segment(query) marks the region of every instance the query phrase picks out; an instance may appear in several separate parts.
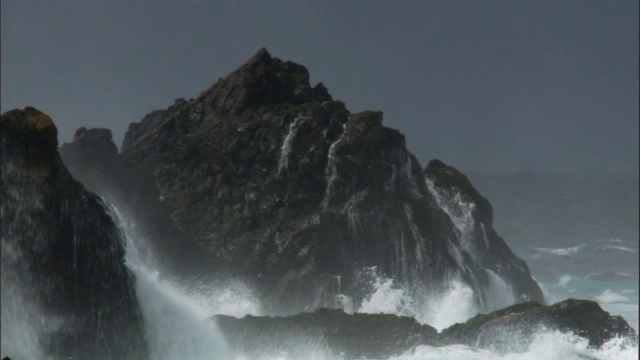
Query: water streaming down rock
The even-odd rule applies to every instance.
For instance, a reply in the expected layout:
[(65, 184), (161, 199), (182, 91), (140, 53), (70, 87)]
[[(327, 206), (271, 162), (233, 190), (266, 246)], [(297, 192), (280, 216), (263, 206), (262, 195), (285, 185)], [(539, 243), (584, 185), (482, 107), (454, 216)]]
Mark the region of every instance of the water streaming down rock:
[(143, 312), (146, 335), (151, 359), (166, 360), (171, 360), (183, 358), (193, 360), (229, 359), (229, 354), (224, 340), (215, 325), (209, 318), (222, 309), (216, 308), (206, 308), (184, 290), (167, 280), (163, 280), (158, 271), (151, 268), (142, 255), (146, 241), (142, 239), (136, 239), (137, 234), (133, 221), (127, 221), (115, 207), (111, 206), (110, 213), (118, 226), (121, 236), (125, 239), (127, 252), (126, 263), (136, 276), (136, 293)]
[(281, 173), (284, 168), (288, 171), (289, 155), (291, 151), (291, 141), (295, 138), (298, 128), (298, 123), (305, 118), (301, 117), (296, 117), (290, 125), (286, 136), (285, 137), (282, 145), (280, 158), (278, 168), (278, 177)]
[[(2, 314), (1, 321), (2, 345), (0, 351), (2, 356), (11, 354), (17, 358), (28, 359), (46, 359), (45, 347), (48, 336), (60, 328), (62, 321), (46, 314), (38, 301), (40, 289), (28, 271), (30, 259), (25, 254), (24, 248), (19, 245), (22, 238), (31, 239), (35, 248), (42, 247), (47, 235), (42, 232), (45, 228), (37, 226), (37, 221), (32, 214), (43, 213), (44, 207), (41, 191), (42, 184), (35, 179), (24, 178), (20, 170), (2, 149), (2, 181), (3, 187), (1, 207), (2, 228), (1, 267), (1, 294)], [(19, 188), (11, 179), (17, 179), (25, 191)]]
[[(201, 250), (197, 247), (197, 239), (191, 238), (177, 228), (172, 220), (171, 215), (156, 188), (153, 176), (143, 169), (137, 168), (124, 161), (112, 139), (111, 130), (101, 128), (94, 129), (78, 128), (72, 142), (63, 144), (59, 149), (60, 155), (71, 175), (90, 191), (104, 198), (107, 202), (116, 206), (126, 219), (135, 219), (137, 237), (146, 239), (144, 256), (146, 264), (156, 269), (175, 274), (190, 275), (197, 273), (204, 274), (211, 272), (211, 266), (201, 254)], [(145, 119), (145, 124), (158, 116), (152, 113), (149, 119)], [(169, 114), (175, 111), (174, 107), (170, 107)], [(182, 104), (178, 100), (175, 104)]]
[(192, 295), (168, 281), (162, 279), (154, 266), (159, 262), (149, 256), (152, 244), (141, 237), (131, 221), (126, 221), (119, 211), (85, 190), (70, 177), (57, 155), (55, 144), (55, 129), (50, 119), (36, 110), (29, 108), (2, 115), (2, 290), (2, 355), (10, 355), (18, 359), (37, 360), (53, 358), (94, 359), (147, 359), (147, 354), (153, 359), (226, 359), (224, 341), (209, 317), (217, 313), (246, 314), (248, 309), (229, 312), (225, 302), (239, 303), (232, 297), (225, 297), (222, 291), (212, 295), (216, 301), (205, 306)]
[[(508, 304), (524, 300), (533, 299), (544, 301), (541, 291), (530, 275), (526, 263), (514, 255), (504, 241), (495, 232), (492, 227), (493, 211), (490, 203), (473, 188), (468, 179), (454, 168), (434, 159), (425, 169), (425, 181), (438, 206), (448, 215), (457, 230), (456, 235), (459, 240), (460, 248), (466, 255), (462, 254), (457, 257), (458, 262), (462, 261), (461, 266), (468, 266), (472, 263), (477, 263), (485, 272), (475, 271), (475, 281), (481, 282), (483, 286), (472, 284), (474, 291), (478, 291), (480, 308), (484, 310), (491, 310), (492, 306), (488, 300), (488, 294), (502, 293), (504, 297), (499, 303)], [(506, 283), (512, 291), (507, 291), (500, 283)], [(472, 258), (471, 262), (464, 257)]]
[(331, 200), (331, 195), (333, 190), (334, 184), (338, 176), (337, 172), (336, 163), (336, 154), (339, 144), (342, 140), (345, 133), (345, 125), (342, 126), (343, 130), (341, 134), (337, 140), (332, 143), (329, 149), (327, 159), (327, 164), (325, 172), (326, 182), (326, 188), (325, 192), (321, 206), (325, 210), (327, 209)]
[(105, 212), (104, 204), (99, 198), (88, 192), (68, 174), (57, 153), (57, 130), (48, 116), (32, 107), (3, 113), (0, 119), (1, 130), (2, 203), (2, 353), (22, 355), (26, 359), (66, 358), (83, 359), (146, 358), (146, 345), (144, 341), (141, 315), (133, 290), (133, 278), (124, 265), (124, 248), (113, 222)]

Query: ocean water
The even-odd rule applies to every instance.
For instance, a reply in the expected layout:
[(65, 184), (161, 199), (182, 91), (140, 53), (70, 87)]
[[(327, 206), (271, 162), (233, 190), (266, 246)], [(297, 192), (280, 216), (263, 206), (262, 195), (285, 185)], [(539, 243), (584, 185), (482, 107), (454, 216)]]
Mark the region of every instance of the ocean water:
[(548, 302), (553, 303), (570, 297), (597, 301), (606, 311), (623, 317), (638, 331), (639, 249), (639, 183), (637, 177), (594, 175), (520, 175), (469, 175), (474, 186), (492, 203), (494, 210), (494, 229), (504, 238), (515, 253), (526, 261), (535, 279), (541, 284)]
[[(638, 309), (638, 189), (637, 182), (622, 179), (618, 182), (559, 178), (501, 177), (471, 177), (472, 182), (494, 205), (494, 226), (516, 253), (527, 261), (535, 278), (539, 281), (550, 304), (571, 297), (597, 300), (607, 311), (622, 315), (637, 329)], [(125, 218), (113, 209), (128, 245), (127, 262), (139, 279), (138, 295), (144, 310), (151, 350), (161, 359), (188, 353), (192, 359), (218, 358), (246, 360), (336, 359), (323, 345), (321, 339), (289, 339), (273, 349), (273, 344), (265, 344), (264, 356), (237, 354), (227, 347), (217, 328), (205, 319), (215, 314), (224, 314), (241, 317), (246, 314), (264, 315), (258, 300), (241, 284), (178, 284), (162, 279), (153, 271), (153, 264), (144, 263), (137, 254), (146, 241), (135, 230), (135, 221)], [(616, 360), (638, 359), (638, 346), (623, 339), (613, 339), (600, 349), (589, 349), (585, 340), (570, 334), (541, 329), (526, 351), (502, 353), (459, 345), (442, 347), (420, 346), (390, 359), (405, 360), (451, 359), (522, 360), (545, 358), (549, 360), (582, 359)], [(452, 281), (448, 291), (424, 298), (377, 274), (375, 268), (364, 269), (372, 282), (371, 293), (360, 305), (348, 312), (373, 313), (388, 313), (415, 317), (419, 322), (429, 324), (441, 330), (455, 323), (464, 321), (478, 313), (473, 303), (473, 291), (461, 282)], [(501, 294), (496, 294), (496, 300), (505, 300)]]
[[(470, 176), (473, 183), (491, 202), (494, 208), (494, 227), (516, 253), (527, 261), (533, 275), (541, 285), (550, 304), (571, 297), (598, 301), (610, 313), (622, 315), (633, 327), (638, 328), (638, 179), (616, 178), (612, 179), (557, 177), (509, 176)], [(286, 339), (279, 345), (267, 344), (263, 355), (237, 353), (228, 347), (224, 338), (210, 317), (218, 313), (240, 317), (247, 314), (264, 315), (259, 301), (244, 284), (218, 282), (178, 281), (157, 272), (155, 259), (143, 256), (148, 239), (136, 230), (135, 219), (126, 218), (113, 206), (108, 210), (116, 222), (127, 245), (127, 265), (137, 277), (137, 294), (144, 316), (147, 339), (153, 359), (213, 359), (250, 360), (336, 359), (319, 338)], [(628, 344), (627, 339), (613, 339), (600, 349), (589, 349), (585, 340), (570, 334), (541, 329), (525, 351), (502, 353), (460, 345), (442, 347), (418, 346), (390, 359), (399, 360), (445, 360), (449, 359), (518, 360), (540, 359), (553, 360), (581, 359), (622, 360), (638, 358), (638, 344)], [(473, 290), (453, 278), (449, 288), (441, 294), (428, 294), (424, 297), (402, 288), (391, 279), (380, 277), (375, 268), (365, 269), (372, 281), (371, 294), (354, 309), (352, 303), (349, 312), (374, 313), (388, 313), (415, 317), (419, 322), (429, 324), (440, 330), (458, 322), (464, 321), (478, 312), (473, 303)], [(44, 331), (42, 327), (16, 326), (2, 330), (3, 339), (14, 339), (19, 346), (19, 356), (14, 350), (2, 348), (2, 355), (18, 355), (17, 359), (36, 360), (46, 359), (34, 337)], [(23, 306), (6, 306), (3, 298), (3, 326), (6, 319), (18, 324), (29, 325), (29, 318), (40, 314)], [(496, 286), (495, 301), (510, 301), (502, 287)], [(3, 292), (11, 281), (3, 277)]]

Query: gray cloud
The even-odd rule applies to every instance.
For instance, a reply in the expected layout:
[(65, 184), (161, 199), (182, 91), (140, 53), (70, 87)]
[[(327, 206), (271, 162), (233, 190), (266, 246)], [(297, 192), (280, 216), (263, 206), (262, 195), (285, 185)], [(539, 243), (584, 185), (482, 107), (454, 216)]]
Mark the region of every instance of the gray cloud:
[(2, 2), (2, 111), (31, 104), (50, 114), (58, 125), (61, 141), (69, 141), (78, 126), (110, 127), (119, 143), (129, 123), (138, 120), (150, 110), (168, 106), (176, 97), (192, 97), (235, 68), (264, 45), (274, 56), (302, 63), (309, 68), (313, 82), (325, 82), (334, 97), (344, 101), (352, 111), (375, 109), (385, 111), (385, 124), (405, 132), (410, 149), (424, 162), (437, 157), (465, 171), (532, 171), (536, 172), (615, 171), (638, 173), (638, 1), (612, 1), (404, 1), (399, 3), (364, 1), (254, 1), (20, 1)]

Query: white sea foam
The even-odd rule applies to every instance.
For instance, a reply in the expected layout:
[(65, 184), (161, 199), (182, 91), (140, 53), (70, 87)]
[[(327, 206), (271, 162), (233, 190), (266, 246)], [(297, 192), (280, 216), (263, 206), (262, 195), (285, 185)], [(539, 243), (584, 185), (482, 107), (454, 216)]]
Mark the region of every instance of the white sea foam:
[(237, 300), (246, 296), (229, 296), (229, 290), (215, 293), (196, 287), (188, 290), (161, 278), (157, 270), (150, 268), (141, 255), (142, 251), (140, 247), (144, 242), (134, 238), (138, 234), (132, 221), (125, 219), (115, 206), (111, 206), (110, 212), (126, 244), (126, 264), (136, 276), (136, 291), (143, 315), (147, 341), (151, 359), (170, 360), (184, 358), (195, 360), (214, 359), (229, 359), (229, 352), (222, 336), (211, 317), (224, 309), (230, 310), (226, 305), (233, 302), (231, 309), (237, 313), (242, 312), (243, 306), (238, 307)]
[(441, 347), (428, 346), (422, 345), (400, 356), (390, 358), (390, 360), (456, 360), (460, 359), (477, 360), (537, 360), (541, 359), (550, 360), (629, 360), (638, 358), (638, 345), (633, 343), (629, 339), (615, 338), (606, 343), (599, 349), (588, 348), (588, 341), (569, 333), (563, 333), (555, 331), (546, 331), (536, 335), (524, 352), (501, 353), (460, 345), (453, 345)]
[(473, 300), (474, 294), (473, 290), (465, 284), (458, 280), (454, 280), (450, 282), (448, 289), (444, 293), (434, 296), (427, 302), (426, 307), (416, 318), (419, 322), (430, 325), (439, 331), (456, 323), (464, 322), (478, 313)]
[(629, 298), (621, 294), (614, 292), (609, 289), (607, 289), (604, 291), (599, 295), (594, 298), (600, 303), (606, 303), (629, 302), (630, 300)]
[(413, 303), (413, 299), (408, 295), (404, 289), (396, 287), (393, 280), (377, 277), (373, 285), (374, 289), (373, 293), (363, 301), (357, 312), (362, 313), (380, 313), (393, 314), (403, 316), (414, 316), (415, 313), (412, 307)]
[(620, 239), (616, 239), (615, 238), (611, 239), (600, 239), (595, 241), (595, 242), (602, 243), (629, 243), (629, 241), (625, 241)]
[(533, 250), (534, 249), (541, 252), (553, 255), (562, 256), (566, 256), (575, 254), (585, 249), (588, 246), (585, 244), (567, 248), (545, 248), (533, 247)]
[(573, 280), (575, 279), (575, 277), (567, 274), (565, 274), (561, 276), (558, 281), (558, 286), (565, 287)]
[[(356, 312), (363, 313), (384, 313), (405, 316), (415, 317), (418, 322), (429, 325), (440, 330), (457, 323), (463, 322), (480, 312), (474, 302), (474, 291), (462, 281), (456, 278), (450, 280), (444, 290), (438, 293), (428, 292), (421, 290), (404, 288), (392, 280), (379, 275), (374, 267), (365, 270), (368, 276), (373, 278), (371, 292), (362, 303)], [(499, 306), (492, 304), (492, 310), (513, 304), (513, 297), (511, 289), (499, 276), (492, 272), (494, 276), (490, 276), (490, 290), (487, 295), (490, 302), (503, 304)]]
[(634, 254), (638, 253), (637, 252), (637, 250), (632, 249), (628, 247), (623, 246), (609, 245), (603, 245), (599, 248), (613, 250), (617, 250), (627, 252)]
[[(532, 248), (540, 253), (561, 256), (567, 256), (582, 252), (587, 249), (592, 250), (610, 250), (627, 252), (635, 254), (639, 251), (628, 246), (620, 245), (629, 243), (629, 242), (617, 239), (605, 239), (603, 240), (596, 240), (592, 242), (566, 248), (554, 248), (534, 247)], [(540, 254), (532, 256), (534, 258), (538, 258)]]

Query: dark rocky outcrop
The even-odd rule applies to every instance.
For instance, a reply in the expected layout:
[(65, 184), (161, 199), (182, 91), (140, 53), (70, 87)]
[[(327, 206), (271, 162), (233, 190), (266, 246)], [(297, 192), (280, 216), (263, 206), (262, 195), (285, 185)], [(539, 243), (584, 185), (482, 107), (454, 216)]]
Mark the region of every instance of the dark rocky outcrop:
[[(596, 302), (570, 299), (550, 306), (545, 306), (536, 302), (525, 302), (486, 314), (478, 315), (464, 323), (454, 325), (439, 333), (429, 325), (421, 325), (411, 318), (385, 314), (347, 314), (339, 310), (320, 309), (314, 312), (284, 317), (259, 317), (249, 316), (239, 319), (227, 316), (216, 316), (215, 320), (233, 350), (250, 355), (263, 351), (280, 352), (289, 355), (298, 350), (291, 346), (300, 343), (309, 347), (309, 339), (315, 340), (314, 345), (326, 353), (337, 355), (343, 354), (345, 359), (372, 358), (380, 359), (404, 353), (419, 345), (441, 346), (458, 344), (505, 353), (525, 351), (536, 334), (552, 331), (569, 332), (588, 340), (590, 348), (598, 348), (611, 339), (617, 337), (626, 338), (630, 345), (637, 344), (637, 333), (620, 317), (611, 315), (600, 308)], [(293, 343), (287, 340), (294, 339)]]
[(503, 239), (496, 232), (493, 228), (493, 209), (489, 201), (476, 190), (466, 176), (453, 167), (445, 164), (439, 160), (432, 160), (428, 164), (424, 172), (428, 186), (442, 207), (446, 209), (462, 239), (462, 245), (480, 266), (498, 275), (508, 283), (516, 294), (521, 294), (520, 300), (538, 300), (543, 299), (542, 292), (530, 275), (529, 269), (526, 263), (514, 254)]
[[(311, 87), (307, 70), (301, 65), (273, 58), (263, 49), (239, 68), (192, 100), (175, 104), (166, 110), (151, 113), (142, 123), (131, 125), (122, 149), (122, 157), (131, 165), (153, 175), (159, 194), (168, 208), (178, 230), (194, 240), (213, 262), (231, 276), (240, 277), (257, 285), (267, 308), (276, 313), (291, 313), (335, 304), (336, 276), (340, 276), (343, 294), (350, 296), (357, 306), (371, 289), (357, 276), (361, 269), (375, 266), (381, 276), (393, 278), (397, 285), (423, 293), (440, 290), (452, 279), (458, 279), (472, 288), (481, 309), (490, 310), (492, 287), (508, 287), (516, 301), (531, 300), (543, 301), (542, 294), (523, 261), (515, 256), (493, 230), (482, 201), (465, 221), (482, 220), (482, 224), (465, 224), (474, 231), (462, 230), (450, 205), (438, 200), (438, 189), (447, 192), (451, 185), (445, 177), (426, 181), (420, 163), (407, 149), (403, 134), (382, 125), (382, 112), (368, 111), (352, 115), (340, 101), (334, 101), (322, 84)], [(469, 192), (460, 196), (476, 201), (482, 199)], [(471, 191), (470, 187), (459, 187), (460, 191)], [(472, 249), (486, 246), (480, 253)]]
[[(193, 244), (195, 243), (176, 228), (167, 208), (157, 190), (153, 175), (123, 160), (113, 140), (111, 131), (107, 129), (92, 129), (80, 128), (76, 132), (72, 142), (63, 144), (59, 149), (60, 155), (69, 172), (89, 190), (103, 197), (110, 203), (115, 205), (125, 218), (134, 219), (138, 245), (145, 250), (146, 261), (157, 269), (165, 269), (166, 274), (203, 272), (208, 268), (206, 259)], [(168, 112), (156, 111), (144, 118), (142, 128), (149, 122)], [(183, 104), (177, 99), (175, 104), (169, 111)]]
[(518, 304), (487, 314), (480, 314), (461, 324), (456, 324), (442, 331), (439, 338), (443, 344), (463, 344), (502, 352), (524, 350), (538, 332), (542, 330), (556, 330), (562, 332), (569, 332), (588, 340), (590, 347), (599, 348), (606, 342), (616, 337), (624, 337), (637, 344), (637, 333), (621, 316), (613, 316), (603, 310), (596, 302), (584, 300), (569, 299), (549, 306), (544, 306), (536, 302), (527, 302)]
[(2, 343), (3, 353), (11, 347), (11, 342), (21, 340), (14, 336), (13, 326), (20, 331), (26, 327), (33, 326), (31, 344), (38, 344), (47, 357), (85, 359), (145, 358), (146, 352), (141, 314), (136, 300), (133, 279), (125, 265), (125, 250), (118, 230), (100, 198), (87, 191), (72, 178), (60, 160), (57, 150), (57, 131), (50, 117), (35, 109), (28, 107), (23, 110), (11, 110), (0, 117), (2, 188), (1, 204), (2, 212)]
[[(342, 310), (320, 309), (312, 313), (306, 313), (285, 317), (264, 317), (246, 316), (241, 319), (220, 315), (215, 316), (216, 323), (233, 350), (252, 357), (285, 353), (290, 356), (297, 355), (304, 357), (304, 353), (295, 353), (299, 351), (319, 350), (326, 354), (332, 354), (335, 358), (354, 359), (382, 359), (401, 354), (412, 347), (423, 344), (434, 344), (438, 331), (427, 325), (421, 325), (415, 319), (386, 314), (346, 314)], [(301, 345), (307, 349), (296, 349), (295, 345)]]

